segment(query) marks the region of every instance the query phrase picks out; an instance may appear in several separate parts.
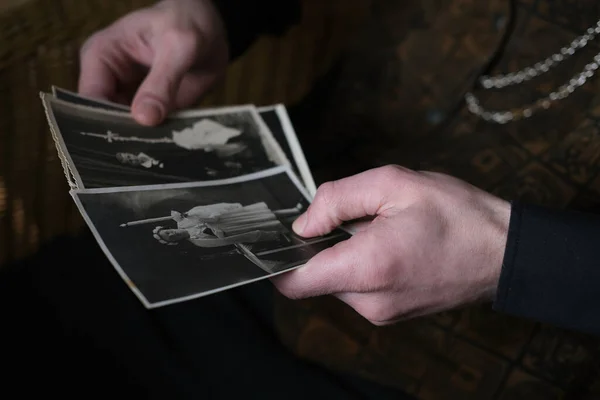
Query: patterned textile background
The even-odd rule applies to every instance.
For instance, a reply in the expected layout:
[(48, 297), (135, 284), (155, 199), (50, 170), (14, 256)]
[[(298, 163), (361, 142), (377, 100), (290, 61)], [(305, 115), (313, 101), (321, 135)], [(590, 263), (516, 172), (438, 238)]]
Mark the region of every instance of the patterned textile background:
[[(520, 198), (538, 204), (594, 210), (600, 203), (600, 82), (594, 79), (556, 107), (525, 121), (501, 126), (483, 122), (466, 112), (463, 97), (466, 90), (473, 90), (476, 78), (490, 67), (492, 73), (511, 72), (536, 63), (567, 45), (600, 18), (600, 3), (593, 1), (486, 1), (466, 0), (440, 1), (412, 1), (374, 0), (368, 23), (344, 55), (342, 63), (326, 78), (327, 89), (308, 97), (314, 99), (328, 96), (318, 124), (308, 125), (301, 135), (319, 183), (375, 166), (391, 163), (449, 173), (508, 199)], [(423, 399), (600, 399), (600, 379), (598, 372), (600, 342), (594, 338), (491, 312), (489, 305), (480, 305), (382, 328), (373, 327), (341, 302), (327, 298), (294, 302), (279, 297), (277, 312), (281, 333), (287, 344), (299, 355), (342, 370), (353, 371), (392, 386), (401, 387)], [(517, 108), (564, 84), (600, 51), (600, 41), (596, 40), (563, 65), (524, 85), (487, 92), (476, 89), (484, 105), (493, 109)], [(334, 166), (324, 160), (333, 154), (340, 156)]]
[[(462, 97), (483, 71), (508, 72), (527, 66), (559, 50), (600, 18), (600, 2), (590, 0), (327, 0), (306, 0), (302, 22), (281, 39), (263, 38), (229, 69), (226, 79), (201, 105), (219, 105), (249, 102), (258, 104), (287, 103), (318, 183), (389, 162), (450, 173), (506, 198), (519, 197), (539, 204), (590, 209), (600, 204), (600, 85), (594, 79), (554, 109), (523, 122), (498, 127), (481, 121), (466, 113)], [(341, 303), (328, 298), (294, 302), (278, 297), (276, 313), (282, 339), (298, 355), (405, 389), (423, 399), (600, 399), (597, 339), (490, 312), (487, 304), (382, 328), (373, 327)], [(79, 43), (92, 32), (133, 9), (152, 3), (148, 0), (13, 0), (9, 9), (0, 13), (0, 262), (33, 253), (42, 241), (81, 228), (82, 220), (72, 204), (37, 94), (53, 85), (75, 89)], [(493, 108), (517, 107), (566, 82), (600, 50), (598, 39), (559, 68), (525, 85), (482, 94), (483, 103)]]

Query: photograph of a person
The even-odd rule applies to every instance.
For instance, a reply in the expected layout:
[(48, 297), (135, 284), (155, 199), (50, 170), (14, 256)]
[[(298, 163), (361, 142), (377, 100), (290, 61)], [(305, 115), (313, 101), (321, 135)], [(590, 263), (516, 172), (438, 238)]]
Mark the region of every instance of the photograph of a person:
[(78, 186), (82, 188), (114, 187), (219, 180), (253, 173), (282, 165), (290, 165), (287, 157), (254, 107), (249, 105), (177, 113), (158, 126), (152, 127), (139, 125), (128, 112), (109, 110), (79, 105), (55, 98), (51, 95), (42, 95), (51, 128), (56, 135)]
[[(304, 185), (313, 196), (316, 191), (316, 186), (297, 136), (289, 117), (286, 107), (281, 103), (257, 108), (258, 113), (271, 132), (274, 138), (280, 146), (295, 172), (301, 179)], [(86, 97), (65, 89), (53, 86), (52, 93), (57, 99), (74, 104), (79, 105), (113, 111), (131, 112), (131, 108), (125, 105)], [(118, 153), (123, 157), (128, 157), (122, 153)], [(134, 163), (133, 157), (128, 156)]]
[(192, 299), (265, 278), (299, 267), (319, 252), (350, 237), (349, 233), (340, 229), (322, 237), (307, 239), (299, 237), (292, 231), (291, 224), (309, 206), (309, 196), (290, 167), (278, 167), (269, 170), (241, 177), (209, 182), (97, 189), (80, 189), (72, 192), (76, 203), (103, 250), (121, 276), (146, 307), (152, 308)]

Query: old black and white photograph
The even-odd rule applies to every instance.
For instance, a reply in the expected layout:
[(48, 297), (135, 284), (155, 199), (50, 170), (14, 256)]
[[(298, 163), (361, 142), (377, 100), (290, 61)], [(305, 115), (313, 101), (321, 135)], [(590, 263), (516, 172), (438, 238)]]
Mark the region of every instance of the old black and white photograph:
[(130, 107), (117, 103), (97, 99), (93, 99), (59, 87), (53, 86), (52, 89), (52, 93), (57, 99), (79, 105), (107, 110), (110, 111), (117, 111), (130, 112)]
[(317, 188), (298, 138), (286, 108), (283, 104), (277, 104), (270, 106), (258, 107), (259, 113), (271, 131), (285, 153), (287, 157), (291, 162), (295, 173), (302, 181), (305, 187), (312, 196), (314, 196)]
[(299, 237), (291, 230), (292, 223), (309, 206), (309, 196), (290, 167), (279, 167), (248, 176), (209, 182), (121, 188), (81, 189), (72, 192), (77, 205), (107, 256), (125, 281), (147, 307), (152, 308), (199, 297), (269, 277), (301, 266), (319, 252), (351, 237), (346, 231), (337, 230), (326, 236), (308, 239)]
[[(286, 107), (282, 104), (274, 104), (276, 105), (265, 106), (257, 108), (258, 113), (265, 123), (275, 139), (280, 146), (295, 172), (301, 179), (304, 185), (312, 196), (316, 191), (316, 186), (297, 136), (289, 117)], [(102, 100), (88, 98), (68, 90), (53, 86), (52, 93), (57, 99), (77, 105), (79, 105), (113, 111), (131, 112), (131, 108), (125, 105)]]
[(128, 112), (112, 111), (79, 105), (57, 99), (52, 96), (42, 96), (49, 118), (51, 129), (55, 132), (79, 187), (86, 188), (118, 187), (227, 179), (253, 173), (282, 165), (289, 165), (288, 159), (254, 106), (240, 106), (178, 113), (168, 118), (160, 126), (150, 127), (139, 125)]

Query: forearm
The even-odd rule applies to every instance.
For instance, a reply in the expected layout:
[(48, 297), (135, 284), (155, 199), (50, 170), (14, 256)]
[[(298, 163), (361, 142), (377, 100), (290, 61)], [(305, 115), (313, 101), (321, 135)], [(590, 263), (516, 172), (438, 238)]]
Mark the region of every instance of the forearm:
[(575, 212), (555, 211), (539, 207), (527, 206), (517, 203), (513, 205), (505, 257), (494, 308), (499, 311), (548, 323), (565, 328), (600, 334), (600, 216)]
[(301, 16), (301, 7), (300, 0), (212, 0), (220, 13), (224, 22), (228, 37), (230, 49), (230, 59), (234, 60), (246, 51), (260, 35), (281, 35), (292, 25), (298, 22)]

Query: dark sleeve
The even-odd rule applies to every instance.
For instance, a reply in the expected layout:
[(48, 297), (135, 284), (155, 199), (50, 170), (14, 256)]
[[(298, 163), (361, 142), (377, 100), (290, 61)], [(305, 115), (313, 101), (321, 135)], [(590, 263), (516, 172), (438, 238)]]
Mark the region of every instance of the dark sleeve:
[(493, 307), (498, 311), (547, 323), (560, 327), (589, 333), (600, 334), (600, 215), (569, 211), (559, 211), (536, 206), (513, 203), (505, 256), (496, 298)]
[(234, 60), (245, 52), (260, 35), (282, 35), (292, 25), (300, 21), (302, 10), (300, 0), (212, 0), (220, 13), (224, 22), (228, 37), (230, 49), (230, 59)]

